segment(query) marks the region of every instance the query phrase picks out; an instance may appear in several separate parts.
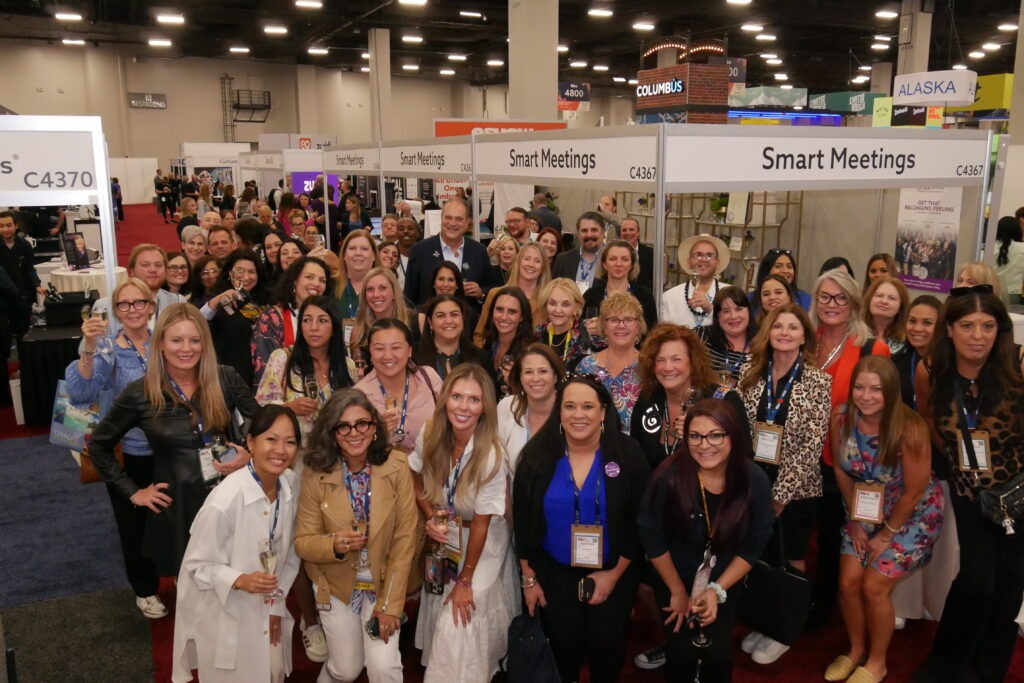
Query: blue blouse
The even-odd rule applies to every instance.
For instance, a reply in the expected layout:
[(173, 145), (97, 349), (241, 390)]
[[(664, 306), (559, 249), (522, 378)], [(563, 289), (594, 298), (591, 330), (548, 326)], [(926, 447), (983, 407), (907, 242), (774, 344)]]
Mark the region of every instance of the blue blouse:
[[(75, 404), (89, 404), (96, 400), (102, 390), (112, 390), (115, 395), (120, 394), (128, 384), (143, 377), (145, 373), (145, 367), (134, 350), (130, 348), (121, 348), (114, 337), (111, 342), (114, 346), (114, 353), (109, 355), (96, 352), (94, 356), (92, 376), (87, 379), (80, 374), (77, 360), (71, 362), (64, 373), (69, 400)], [(141, 429), (136, 427), (127, 432), (121, 442), (125, 453), (140, 456), (152, 455), (152, 450)], [(148, 355), (148, 340), (141, 351), (144, 356)]]
[[(544, 497), (544, 509), (546, 524), (546, 532), (542, 544), (543, 549), (554, 559), (563, 565), (571, 566), (572, 546), (571, 526), (575, 523), (575, 484), (567, 457), (561, 457), (557, 464), (554, 475)], [(579, 524), (593, 525), (598, 517), (595, 507), (595, 498), (600, 480), (599, 522), (604, 529), (603, 540), (603, 558), (607, 560), (610, 556), (610, 544), (608, 530), (608, 513), (603, 468), (603, 458), (599, 449), (579, 494)]]

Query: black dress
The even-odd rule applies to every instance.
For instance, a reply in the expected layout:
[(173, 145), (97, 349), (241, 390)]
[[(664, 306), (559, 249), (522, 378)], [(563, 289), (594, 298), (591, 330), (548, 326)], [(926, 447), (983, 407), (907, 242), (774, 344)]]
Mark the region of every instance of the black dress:
[[(634, 282), (630, 286), (629, 293), (637, 299), (643, 310), (643, 316), (649, 332), (658, 322), (658, 312), (653, 294), (650, 289)], [(607, 295), (607, 282), (602, 279), (595, 279), (593, 286), (586, 290), (583, 297), (585, 308), (599, 307)]]
[[(204, 444), (201, 435), (193, 428), (191, 414), (167, 395), (164, 410), (156, 413), (144, 396), (143, 378), (128, 385), (115, 400), (107, 415), (94, 430), (89, 445), (90, 456), (104, 481), (112, 485), (128, 499), (139, 489), (125, 473), (114, 457), (113, 448), (132, 427), (140, 427), (152, 448), (154, 464), (153, 481), (171, 484), (162, 491), (172, 498), (172, 503), (159, 514), (149, 513), (142, 553), (154, 562), (160, 576), (177, 576), (188, 542), (191, 523), (211, 490), (205, 485), (198, 459), (198, 449)], [(231, 367), (219, 366), (221, 388), (229, 413), (237, 409), (245, 419), (251, 418), (259, 407), (247, 386)], [(239, 444), (242, 435), (233, 422), (226, 431), (229, 440)]]

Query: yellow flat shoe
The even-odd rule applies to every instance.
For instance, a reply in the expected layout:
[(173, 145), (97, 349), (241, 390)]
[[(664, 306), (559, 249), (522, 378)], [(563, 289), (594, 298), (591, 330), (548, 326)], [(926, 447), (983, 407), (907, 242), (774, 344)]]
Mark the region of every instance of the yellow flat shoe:
[(834, 682), (839, 681), (845, 681), (857, 667), (856, 663), (845, 655), (839, 655), (827, 668), (824, 677), (826, 681)]
[(862, 667), (858, 666), (853, 672), (847, 680), (847, 683), (881, 683), (882, 679), (876, 679), (869, 671)]

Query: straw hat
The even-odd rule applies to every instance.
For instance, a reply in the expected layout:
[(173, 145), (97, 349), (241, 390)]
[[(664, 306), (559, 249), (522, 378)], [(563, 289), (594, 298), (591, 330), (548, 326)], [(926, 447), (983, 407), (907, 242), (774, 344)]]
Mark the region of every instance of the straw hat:
[(718, 254), (718, 265), (716, 271), (716, 275), (720, 275), (728, 266), (730, 259), (730, 252), (728, 247), (724, 241), (719, 238), (709, 234), (698, 234), (688, 238), (681, 243), (678, 248), (678, 263), (680, 268), (688, 274), (691, 274), (689, 263), (691, 250), (696, 243), (705, 242), (713, 244)]

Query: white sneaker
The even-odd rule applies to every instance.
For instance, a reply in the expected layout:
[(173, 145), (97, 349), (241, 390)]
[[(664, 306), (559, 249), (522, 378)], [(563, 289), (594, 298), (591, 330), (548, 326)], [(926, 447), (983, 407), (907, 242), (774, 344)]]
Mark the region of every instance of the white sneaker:
[(327, 661), (329, 653), (326, 638), (321, 624), (314, 624), (304, 629), (302, 636), (303, 645), (308, 659), (313, 662), (322, 663)]
[(167, 608), (157, 594), (146, 597), (136, 597), (135, 601), (138, 608), (147, 619), (159, 619), (167, 616), (169, 612)]
[(895, 616), (894, 625), (895, 630), (903, 630), (906, 625), (906, 618), (896, 617)]
[(764, 639), (764, 637), (761, 633), (752, 631), (741, 641), (741, 649), (744, 653), (749, 654), (753, 653)]
[(766, 636), (762, 636), (763, 639), (752, 653), (752, 658), (754, 662), (761, 664), (771, 664), (777, 660), (790, 649), (790, 646), (785, 645)]

